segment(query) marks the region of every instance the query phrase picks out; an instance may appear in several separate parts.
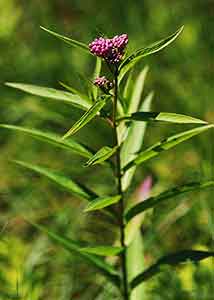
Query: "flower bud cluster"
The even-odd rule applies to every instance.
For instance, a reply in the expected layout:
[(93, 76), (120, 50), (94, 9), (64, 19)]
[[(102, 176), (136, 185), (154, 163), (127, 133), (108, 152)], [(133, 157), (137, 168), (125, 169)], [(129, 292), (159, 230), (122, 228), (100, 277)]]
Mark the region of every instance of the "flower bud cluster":
[(104, 76), (100, 77), (97, 77), (94, 81), (93, 83), (95, 83), (93, 84), (100, 88), (106, 93), (108, 93), (113, 87), (113, 83), (110, 81)]
[(111, 39), (99, 38), (95, 39), (92, 43), (89, 44), (90, 51), (95, 55), (104, 59), (110, 64), (117, 64), (121, 61), (124, 54), (124, 51), (128, 42), (128, 35), (126, 34), (121, 34), (123, 35), (116, 36)]

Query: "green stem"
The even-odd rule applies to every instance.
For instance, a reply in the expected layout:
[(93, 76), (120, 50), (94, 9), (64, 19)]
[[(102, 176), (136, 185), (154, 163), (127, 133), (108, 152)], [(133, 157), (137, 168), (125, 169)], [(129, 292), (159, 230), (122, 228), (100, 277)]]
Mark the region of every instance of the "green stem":
[(122, 183), (121, 179), (122, 179), (121, 165), (120, 152), (120, 148), (117, 131), (117, 127), (116, 116), (117, 112), (118, 96), (118, 74), (117, 69), (114, 75), (114, 90), (113, 107), (113, 111), (112, 118), (113, 124), (114, 140), (115, 146), (118, 146), (116, 153), (116, 170), (117, 184), (118, 194), (121, 195), (121, 199), (119, 203), (119, 213), (120, 235), (120, 241), (121, 245), (124, 249), (124, 250), (121, 255), (122, 280), (122, 284), (124, 300), (129, 300), (128, 278), (127, 274), (126, 259), (126, 255), (125, 234), (124, 211), (124, 196), (122, 188)]

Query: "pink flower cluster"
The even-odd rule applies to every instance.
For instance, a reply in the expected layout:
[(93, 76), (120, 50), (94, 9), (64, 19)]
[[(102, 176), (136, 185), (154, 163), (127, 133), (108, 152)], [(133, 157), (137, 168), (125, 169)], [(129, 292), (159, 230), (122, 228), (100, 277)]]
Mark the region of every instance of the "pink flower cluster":
[(95, 39), (92, 43), (89, 44), (90, 51), (95, 55), (104, 59), (109, 63), (111, 64), (115, 64), (119, 63), (122, 59), (126, 45), (128, 44), (128, 36), (127, 34), (123, 34), (118, 36), (116, 36), (111, 39), (99, 38)]
[(105, 92), (107, 92), (113, 88), (113, 83), (110, 81), (104, 76), (100, 77), (97, 77), (94, 81), (93, 83), (100, 88)]

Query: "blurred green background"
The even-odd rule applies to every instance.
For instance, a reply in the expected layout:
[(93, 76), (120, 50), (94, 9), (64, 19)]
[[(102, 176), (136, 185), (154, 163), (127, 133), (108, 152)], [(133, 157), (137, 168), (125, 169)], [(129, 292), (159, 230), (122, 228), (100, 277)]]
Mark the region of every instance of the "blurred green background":
[[(214, 117), (213, 86), (214, 70), (213, 50), (214, 46), (214, 0), (143, 0), (109, 1), (63, 0), (42, 1), (38, 0), (0, 0), (0, 76), (1, 86), (0, 123), (7, 123), (54, 131), (61, 134), (65, 132), (82, 112), (66, 105), (25, 94), (4, 86), (4, 81), (21, 82), (60, 88), (59, 80), (83, 90), (87, 89), (84, 78), (91, 78), (95, 62), (94, 58), (68, 46), (39, 29), (40, 25), (76, 39), (88, 43), (101, 31), (110, 36), (120, 33), (129, 33), (129, 49), (143, 46), (167, 36), (183, 24), (185, 28), (181, 36), (171, 45), (156, 55), (150, 56), (137, 66), (139, 70), (147, 64), (150, 68), (145, 87), (145, 95), (153, 89), (155, 93), (153, 110), (167, 111), (188, 114), (213, 123)], [(10, 159), (19, 159), (44, 165), (63, 172), (97, 190), (109, 192), (113, 183), (110, 173), (100, 166), (88, 170), (82, 167), (83, 160), (64, 151), (50, 147), (23, 135), (1, 130), (0, 137), (1, 152), (0, 161), (0, 230), (1, 234), (0, 247), (0, 299), (15, 299), (17, 295), (22, 299), (39, 300), (98, 299), (117, 299), (110, 287), (106, 286), (106, 294), (101, 298), (99, 294), (103, 281), (94, 271), (77, 258), (69, 255), (23, 221), (23, 215), (35, 221), (44, 223), (71, 237), (98, 243), (113, 242), (115, 234), (114, 228), (109, 228), (99, 216), (86, 217), (83, 213), (84, 204), (50, 182), (46, 179), (19, 168), (10, 163)], [(173, 213), (166, 207), (159, 207), (147, 216), (142, 230), (144, 235), (146, 266), (163, 254), (183, 248), (213, 249), (214, 217), (213, 193), (210, 191), (184, 196), (182, 202), (175, 200)], [(188, 181), (203, 180), (214, 178), (214, 133), (208, 132), (173, 150), (165, 153), (139, 169), (134, 180), (133, 191), (148, 175), (153, 177), (154, 193)], [(210, 300), (214, 292), (213, 261), (208, 260), (198, 266), (187, 265), (178, 268), (178, 273), (166, 268), (166, 272), (151, 280), (146, 287), (147, 299), (185, 299)], [(87, 143), (95, 149), (112, 141), (107, 127), (100, 121), (96, 120), (76, 135), (76, 139)], [(184, 126), (169, 126), (157, 124), (148, 127), (145, 143), (149, 145), (163, 137), (175, 132), (185, 130)]]

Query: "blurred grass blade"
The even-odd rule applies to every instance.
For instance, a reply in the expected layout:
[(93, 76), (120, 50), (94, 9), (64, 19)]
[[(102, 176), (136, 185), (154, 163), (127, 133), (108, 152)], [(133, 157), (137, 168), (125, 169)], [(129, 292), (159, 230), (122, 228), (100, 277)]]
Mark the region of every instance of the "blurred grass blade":
[(153, 265), (133, 279), (131, 283), (130, 282), (131, 289), (133, 289), (139, 285), (137, 284), (139, 284), (149, 279), (153, 276), (162, 271), (161, 270), (162, 265), (172, 265), (172, 266), (189, 261), (196, 262), (210, 257), (214, 257), (214, 252), (206, 251), (188, 250), (184, 250), (175, 253), (164, 256), (161, 258)]
[(121, 199), (121, 195), (115, 195), (117, 196), (101, 197), (97, 198), (90, 202), (88, 206), (85, 208), (84, 212), (88, 212), (102, 209), (109, 206), (117, 203)]
[(72, 127), (63, 137), (63, 139), (65, 139), (69, 137), (69, 136), (74, 134), (83, 127), (94, 118), (101, 109), (102, 109), (106, 102), (106, 99), (101, 99), (93, 104), (93, 105)]
[(103, 246), (99, 246), (95, 247), (85, 247), (80, 249), (80, 251), (87, 253), (94, 254), (100, 256), (115, 256), (119, 254), (123, 251), (123, 247), (104, 246)]
[(153, 208), (154, 206), (159, 204), (169, 199), (176, 197), (185, 193), (197, 190), (199, 190), (207, 188), (214, 187), (214, 181), (207, 181), (205, 182), (194, 182), (180, 186), (173, 188), (162, 193), (157, 196), (151, 197), (144, 201), (139, 203), (132, 207), (128, 209), (126, 213), (125, 214), (126, 221), (128, 222), (137, 215), (143, 212), (148, 209)]
[(113, 148), (106, 146), (104, 146), (89, 159), (85, 164), (85, 166), (90, 166), (104, 162), (106, 160), (112, 156), (116, 151), (118, 147), (117, 146)]
[(72, 253), (75, 253), (94, 266), (110, 280), (118, 286), (119, 284), (119, 276), (116, 270), (109, 264), (102, 259), (97, 256), (81, 251), (81, 247), (80, 243), (79, 243), (61, 235), (52, 231), (41, 225), (33, 223), (28, 221), (29, 223), (38, 229), (42, 232), (46, 234), (57, 244), (61, 246), (68, 251)]
[[(137, 122), (133, 122), (130, 127), (129, 130), (128, 135), (122, 146), (121, 151), (121, 164), (123, 168), (126, 165), (131, 161), (137, 156), (136, 153), (141, 149), (143, 141), (146, 128), (146, 123)], [(136, 167), (133, 167), (124, 174), (122, 178), (122, 187), (124, 191), (128, 188), (134, 175)], [(150, 110), (151, 104), (153, 97), (153, 93), (150, 93), (143, 102), (140, 108), (146, 111)]]
[(177, 30), (177, 31), (166, 38), (154, 43), (147, 47), (139, 49), (134, 52), (124, 60), (120, 67), (120, 71), (119, 80), (120, 82), (122, 79), (129, 70), (144, 57), (150, 55), (163, 49), (171, 43), (179, 36), (182, 31), (184, 26), (183, 26)]
[(152, 112), (138, 111), (140, 112), (131, 113), (130, 115), (124, 116), (121, 120), (123, 119), (139, 121), (160, 121), (172, 123), (185, 124), (207, 124), (207, 122), (193, 117), (181, 114), (172, 113), (164, 112)]
[(140, 152), (136, 158), (130, 162), (124, 167), (124, 171), (126, 171), (131, 168), (142, 163), (143, 162), (148, 160), (158, 155), (162, 152), (171, 148), (189, 139), (194, 136), (199, 134), (209, 129), (214, 127), (214, 125), (206, 125), (208, 126), (203, 126), (192, 129), (172, 136), (166, 139), (155, 144), (151, 147), (144, 151)]
[(60, 90), (55, 89), (42, 86), (32, 85), (31, 84), (13, 83), (7, 82), (6, 85), (10, 87), (18, 89), (31, 94), (34, 95), (52, 99), (62, 101), (74, 106), (82, 109), (85, 110), (89, 109), (91, 105), (89, 101), (87, 101), (84, 99), (79, 97), (78, 95), (70, 93), (66, 91)]
[(140, 104), (141, 99), (144, 87), (146, 77), (149, 69), (147, 65), (146, 67), (143, 68), (143, 69), (139, 74), (134, 85), (132, 94), (127, 112), (129, 113), (127, 114), (137, 111)]
[(15, 131), (16, 132), (20, 132), (28, 135), (32, 137), (50, 144), (63, 149), (68, 150), (74, 153), (84, 157), (89, 158), (93, 155), (90, 151), (81, 144), (71, 139), (63, 140), (62, 141), (61, 136), (55, 134), (42, 131), (34, 129), (31, 129), (19, 126), (3, 124), (0, 124), (0, 128), (3, 128)]
[(64, 36), (57, 33), (46, 28), (42, 26), (40, 26), (41, 29), (54, 36), (62, 40), (66, 43), (72, 46), (79, 48), (83, 50), (89, 54), (90, 54), (89, 48), (87, 44), (83, 43), (78, 41)]
[(51, 170), (47, 168), (36, 165), (22, 161), (16, 160), (14, 160), (15, 163), (21, 166), (37, 173), (41, 175), (45, 176), (54, 182), (68, 191), (73, 194), (89, 201), (95, 196), (95, 194), (91, 192), (89, 194), (89, 190), (71, 180), (71, 179), (57, 172)]
[[(101, 58), (97, 57), (96, 59), (96, 63), (94, 72), (92, 80), (94, 81), (96, 78), (100, 76), (102, 66), (102, 62)], [(96, 101), (98, 96), (98, 87), (93, 84), (92, 85), (91, 89), (93, 100)]]

